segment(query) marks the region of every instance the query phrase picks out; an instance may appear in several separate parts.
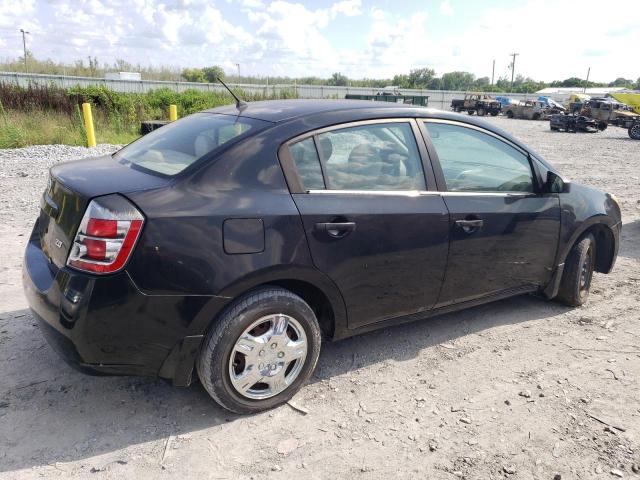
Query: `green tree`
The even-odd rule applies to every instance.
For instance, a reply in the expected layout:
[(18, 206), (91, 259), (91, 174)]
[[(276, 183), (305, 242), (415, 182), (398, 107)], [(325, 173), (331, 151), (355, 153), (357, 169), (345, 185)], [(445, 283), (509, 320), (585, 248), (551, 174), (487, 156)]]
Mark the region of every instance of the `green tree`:
[(225, 75), (224, 70), (219, 66), (215, 65), (213, 66), (202, 68), (202, 72), (206, 81), (210, 83), (216, 83), (218, 80), (218, 78), (224, 79)]
[(453, 72), (449, 72), (442, 75), (442, 86), (444, 90), (467, 90), (472, 88), (474, 83), (475, 77), (474, 75), (468, 72), (458, 71)]
[(428, 89), (433, 90), (442, 90), (442, 79), (437, 77), (431, 79), (427, 87)]
[(396, 74), (391, 81), (391, 84), (400, 88), (410, 88), (409, 76), (405, 74)]
[(201, 69), (194, 68), (192, 69), (184, 69), (181, 74), (184, 79), (189, 82), (193, 82), (202, 83), (207, 82)]
[(412, 69), (408, 76), (408, 82), (409, 88), (420, 89), (426, 89), (431, 81), (435, 76), (435, 70), (428, 68)]
[(347, 86), (349, 79), (344, 75), (339, 72), (337, 72), (332, 74), (332, 75), (328, 80), (328, 85), (333, 86)]
[(612, 82), (607, 85), (610, 87), (632, 87), (634, 83), (632, 79), (626, 79), (622, 77), (618, 77)]
[(577, 77), (570, 77), (570, 78), (563, 80), (560, 84), (561, 87), (577, 87), (584, 86), (584, 81), (581, 79)]
[(490, 78), (488, 77), (480, 77), (474, 81), (474, 88), (478, 90), (485, 91), (490, 89)]

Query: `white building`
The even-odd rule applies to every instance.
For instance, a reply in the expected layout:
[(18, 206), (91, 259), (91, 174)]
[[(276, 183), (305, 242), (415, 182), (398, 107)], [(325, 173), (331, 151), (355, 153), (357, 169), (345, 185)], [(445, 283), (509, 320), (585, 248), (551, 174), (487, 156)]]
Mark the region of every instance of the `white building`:
[(586, 88), (586, 90), (582, 87), (549, 87), (538, 91), (537, 94), (544, 95), (559, 95), (568, 96), (574, 93), (584, 93), (592, 97), (603, 97), (608, 94), (628, 90), (623, 87), (602, 87)]

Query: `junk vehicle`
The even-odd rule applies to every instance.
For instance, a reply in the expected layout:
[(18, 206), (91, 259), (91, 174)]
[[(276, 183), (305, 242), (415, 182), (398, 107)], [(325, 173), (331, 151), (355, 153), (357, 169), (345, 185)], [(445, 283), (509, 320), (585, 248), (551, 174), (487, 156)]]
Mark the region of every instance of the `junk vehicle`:
[(598, 121), (584, 116), (576, 115), (554, 114), (549, 117), (550, 125), (550, 130), (555, 131), (563, 130), (566, 132), (582, 132), (593, 133), (605, 130), (607, 127), (607, 123), (603, 121)]
[(451, 103), (451, 108), (457, 113), (465, 111), (470, 115), (477, 113), (479, 117), (488, 114), (495, 116), (499, 114), (501, 110), (501, 103), (489, 95), (482, 93), (467, 93), (464, 99), (453, 99)]
[[(214, 400), (233, 412), (251, 414), (286, 403), (312, 376), (324, 343), (388, 326), (524, 294), (536, 293), (574, 307), (586, 303), (594, 272), (609, 273), (615, 265), (622, 227), (620, 207), (614, 195), (569, 181), (527, 145), (494, 126), (468, 116), (396, 103), (337, 100), (279, 100), (229, 105), (189, 115), (153, 131), (111, 155), (52, 165), (23, 263), (23, 285), (29, 305), (51, 345), (73, 365), (88, 373), (159, 376), (186, 387), (197, 377)], [(372, 351), (383, 348), (380, 335), (361, 338)]]
[(547, 119), (552, 112), (552, 109), (546, 106), (543, 102), (531, 100), (527, 100), (516, 105), (509, 105), (503, 109), (503, 114), (510, 118), (534, 120), (540, 120)]
[(591, 99), (589, 95), (577, 93), (573, 93), (565, 103), (564, 107), (565, 106), (567, 113), (574, 114), (578, 114), (582, 109), (584, 105), (587, 101)]
[(546, 96), (539, 96), (537, 100), (543, 103), (544, 105), (552, 110), (552, 113), (562, 113), (566, 112), (566, 108), (563, 105), (551, 98)]
[(584, 105), (581, 111), (581, 115), (586, 116), (595, 120), (605, 122), (608, 124), (625, 128), (629, 128), (640, 116), (632, 111), (631, 107), (616, 101), (610, 98), (592, 98)]
[(640, 114), (640, 92), (632, 92), (634, 91), (626, 92), (622, 92), (610, 93), (609, 96), (613, 98), (619, 102), (623, 103), (631, 107), (634, 112)]
[(502, 108), (503, 108), (510, 105), (517, 105), (519, 102), (519, 100), (514, 99), (510, 97), (502, 96), (496, 96), (495, 98), (500, 104)]

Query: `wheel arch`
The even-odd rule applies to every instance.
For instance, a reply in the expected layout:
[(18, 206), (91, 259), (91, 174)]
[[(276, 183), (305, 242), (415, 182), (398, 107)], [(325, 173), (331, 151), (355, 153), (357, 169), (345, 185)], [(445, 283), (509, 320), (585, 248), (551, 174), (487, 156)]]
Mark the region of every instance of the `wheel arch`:
[(617, 251), (615, 243), (615, 238), (613, 233), (609, 227), (602, 223), (598, 223), (589, 227), (585, 234), (591, 234), (594, 236), (596, 244), (596, 252), (595, 271), (602, 273), (609, 273), (613, 267)]
[(574, 234), (564, 250), (559, 263), (564, 263), (574, 245), (581, 241), (584, 237), (590, 234), (594, 235), (596, 246), (596, 256), (595, 271), (601, 273), (608, 273), (613, 269), (618, 248), (616, 239), (611, 227), (606, 223), (596, 217), (594, 220)]
[(596, 256), (595, 271), (602, 273), (608, 273), (612, 270), (617, 256), (618, 246), (618, 241), (610, 225), (603, 221), (602, 217), (592, 217), (591, 221), (573, 234), (569, 241), (565, 243), (563, 248), (559, 251), (556, 264), (553, 275), (547, 285), (540, 291), (549, 299), (556, 298), (563, 275), (566, 260), (573, 247), (578, 243), (586, 236), (590, 234), (594, 235), (596, 246)]
[(338, 288), (328, 277), (318, 270), (312, 267), (305, 267), (293, 268), (287, 267), (270, 269), (266, 271), (257, 272), (237, 282), (218, 293), (226, 299), (224, 307), (212, 311), (206, 308), (202, 308), (199, 321), (194, 324), (193, 335), (204, 335), (232, 302), (251, 291), (267, 286), (277, 286), (287, 289), (299, 296), (308, 303), (315, 313), (322, 330), (323, 338), (330, 339), (346, 336), (344, 332), (348, 331), (346, 306)]

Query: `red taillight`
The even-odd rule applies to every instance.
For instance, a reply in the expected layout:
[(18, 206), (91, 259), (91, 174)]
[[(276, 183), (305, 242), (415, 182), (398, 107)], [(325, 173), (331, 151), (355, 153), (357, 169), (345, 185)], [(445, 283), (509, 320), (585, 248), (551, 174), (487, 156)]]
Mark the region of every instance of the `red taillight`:
[(87, 227), (87, 234), (92, 236), (96, 236), (110, 238), (115, 238), (117, 235), (117, 220), (109, 220), (93, 218), (90, 218)]
[(81, 222), (68, 258), (67, 265), (77, 269), (97, 273), (112, 273), (118, 271), (124, 266), (130, 255), (140, 234), (144, 221), (142, 214), (128, 201), (124, 197), (117, 195), (109, 195), (91, 201)]
[(82, 242), (86, 248), (86, 256), (91, 259), (96, 260), (104, 261), (106, 256), (106, 241), (104, 240), (91, 239), (85, 238), (83, 242)]

